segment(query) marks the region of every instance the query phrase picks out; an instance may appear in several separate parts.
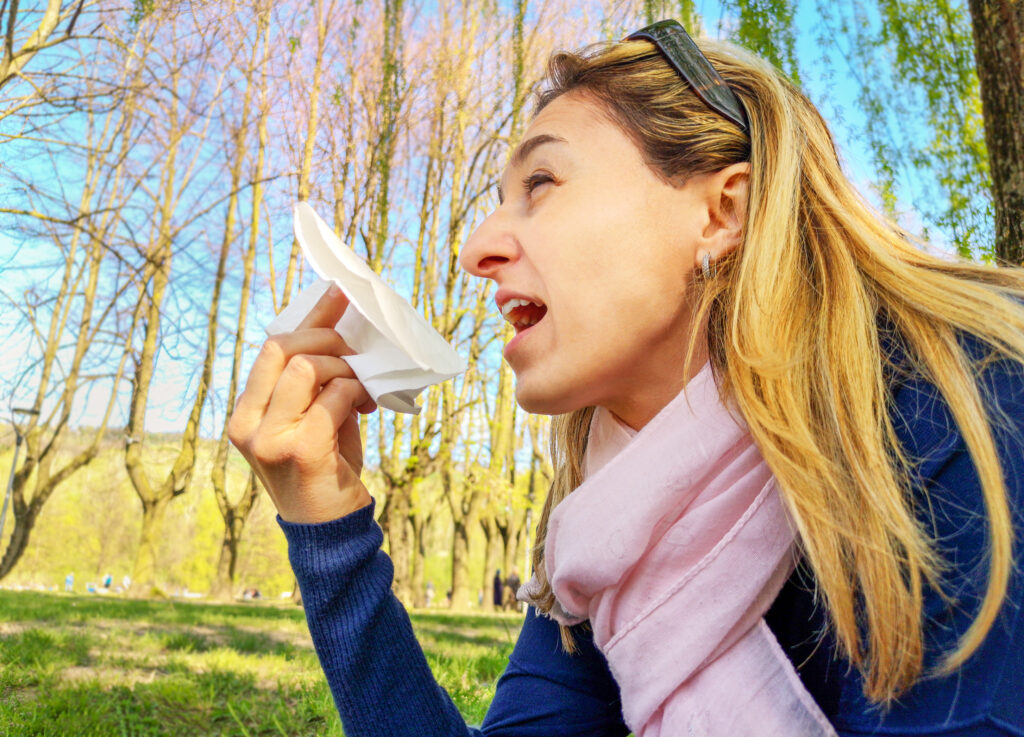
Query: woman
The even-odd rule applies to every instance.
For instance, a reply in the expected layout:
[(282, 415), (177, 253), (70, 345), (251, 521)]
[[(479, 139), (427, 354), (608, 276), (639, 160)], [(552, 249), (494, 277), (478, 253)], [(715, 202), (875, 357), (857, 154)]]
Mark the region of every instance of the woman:
[[(770, 66), (727, 45), (702, 42), (703, 56), (675, 23), (663, 21), (622, 43), (553, 57), (536, 115), (501, 179), (501, 203), (465, 244), (460, 262), (471, 274), (496, 281), (498, 306), (517, 329), (503, 354), (517, 375), (517, 401), (528, 411), (552, 414), (556, 476), (546, 503), (526, 598), (549, 618), (530, 612), (481, 731), (488, 735), (889, 734), (1024, 735), (1024, 584), (1014, 538), (1024, 526), (1024, 277), (1020, 271), (940, 259), (920, 250), (860, 200), (842, 173), (826, 126), (810, 102)], [(299, 330), (265, 344), (232, 420), (231, 438), (259, 473), (279, 509), (318, 652), (348, 735), (474, 735), (433, 680), (404, 612), (390, 593), (391, 572), (369, 494), (359, 480), (362, 458), (356, 414), (375, 408), (341, 357), (348, 349), (332, 329), (346, 303), (336, 290), (325, 297)]]

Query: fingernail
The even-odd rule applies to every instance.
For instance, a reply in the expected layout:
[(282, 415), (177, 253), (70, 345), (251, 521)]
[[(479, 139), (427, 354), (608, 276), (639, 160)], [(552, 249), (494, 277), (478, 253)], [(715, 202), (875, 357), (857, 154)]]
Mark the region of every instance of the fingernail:
[(327, 292), (328, 296), (332, 297), (337, 297), (341, 293), (341, 289), (337, 284), (332, 282)]

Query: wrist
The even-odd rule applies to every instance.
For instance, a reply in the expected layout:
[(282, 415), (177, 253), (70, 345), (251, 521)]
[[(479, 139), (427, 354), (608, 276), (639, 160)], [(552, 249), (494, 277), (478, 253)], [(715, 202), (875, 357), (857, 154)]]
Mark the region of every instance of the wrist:
[(321, 491), (315, 494), (304, 495), (299, 499), (282, 500), (276, 505), (281, 519), (292, 524), (317, 524), (334, 521), (350, 514), (372, 503), (372, 498), (364, 485), (359, 481), (358, 484), (347, 488), (335, 488)]

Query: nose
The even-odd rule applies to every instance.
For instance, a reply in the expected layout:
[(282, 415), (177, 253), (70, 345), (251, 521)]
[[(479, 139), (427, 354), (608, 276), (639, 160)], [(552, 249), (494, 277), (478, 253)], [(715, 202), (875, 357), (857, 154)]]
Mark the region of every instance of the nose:
[(499, 205), (476, 229), (465, 243), (459, 257), (461, 267), (467, 272), (475, 276), (485, 278), (494, 278), (501, 269), (518, 258), (519, 250), (518, 243), (509, 229), (506, 216)]

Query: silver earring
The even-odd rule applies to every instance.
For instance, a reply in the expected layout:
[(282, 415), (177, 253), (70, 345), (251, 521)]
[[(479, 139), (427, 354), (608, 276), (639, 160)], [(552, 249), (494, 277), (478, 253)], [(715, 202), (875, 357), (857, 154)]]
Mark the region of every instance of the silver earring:
[(705, 280), (711, 280), (717, 275), (717, 265), (712, 266), (710, 253), (705, 252), (702, 259), (702, 270)]

